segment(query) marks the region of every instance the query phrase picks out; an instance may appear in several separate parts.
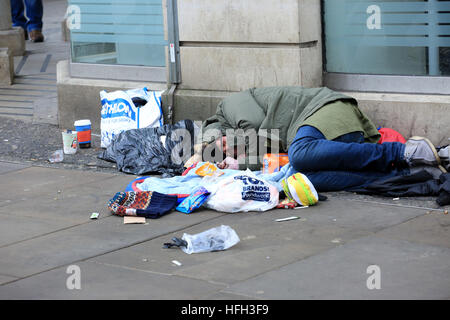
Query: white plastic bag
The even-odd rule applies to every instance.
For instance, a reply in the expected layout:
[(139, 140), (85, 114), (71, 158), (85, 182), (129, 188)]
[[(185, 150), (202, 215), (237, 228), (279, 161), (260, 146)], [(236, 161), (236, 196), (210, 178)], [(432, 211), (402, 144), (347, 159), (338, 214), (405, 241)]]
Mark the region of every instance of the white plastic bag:
[(181, 239), (187, 242), (187, 247), (182, 246), (181, 248), (184, 252), (188, 254), (204, 252), (216, 251), (220, 251), (225, 250), (237, 244), (240, 240), (238, 236), (234, 230), (230, 226), (221, 225), (221, 226), (213, 228), (197, 234), (192, 235), (184, 233)]
[(217, 211), (233, 213), (237, 212), (260, 211), (264, 211), (269, 210), (277, 206), (279, 201), (279, 192), (275, 186), (259, 178), (249, 170), (247, 171), (223, 178), (219, 180), (213, 191), (213, 188), (207, 189), (213, 192), (212, 193), (205, 204), (206, 207)]
[[(161, 105), (161, 95), (163, 91), (148, 91), (146, 88), (123, 91), (115, 91), (109, 93), (103, 90), (100, 94), (102, 106), (101, 115), (101, 147), (105, 148), (109, 146), (113, 137), (123, 131), (148, 127), (158, 127), (163, 125), (163, 115)], [(137, 98), (147, 101), (143, 106), (137, 107), (132, 101)]]

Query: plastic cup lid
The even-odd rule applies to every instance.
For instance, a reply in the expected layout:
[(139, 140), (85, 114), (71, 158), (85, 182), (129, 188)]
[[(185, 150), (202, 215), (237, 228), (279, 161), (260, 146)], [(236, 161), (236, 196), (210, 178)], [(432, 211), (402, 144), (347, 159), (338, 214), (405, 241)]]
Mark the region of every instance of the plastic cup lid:
[(91, 121), (87, 119), (83, 119), (85, 120), (78, 120), (74, 122), (74, 126), (82, 126), (91, 125)]

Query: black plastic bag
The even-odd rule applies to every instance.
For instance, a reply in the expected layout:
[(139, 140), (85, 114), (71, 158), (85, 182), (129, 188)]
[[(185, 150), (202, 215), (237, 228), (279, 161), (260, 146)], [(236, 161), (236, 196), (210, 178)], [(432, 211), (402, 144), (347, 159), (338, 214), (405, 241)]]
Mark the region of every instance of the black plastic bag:
[(158, 127), (135, 129), (125, 131), (114, 137), (109, 146), (102, 152), (98, 156), (98, 158), (104, 160), (116, 163), (118, 170), (128, 173), (138, 175), (142, 175), (152, 173), (160, 173), (167, 177), (181, 174), (185, 169), (183, 165), (186, 160), (193, 154), (194, 136), (194, 124), (192, 120), (182, 120), (173, 125), (169, 124)]

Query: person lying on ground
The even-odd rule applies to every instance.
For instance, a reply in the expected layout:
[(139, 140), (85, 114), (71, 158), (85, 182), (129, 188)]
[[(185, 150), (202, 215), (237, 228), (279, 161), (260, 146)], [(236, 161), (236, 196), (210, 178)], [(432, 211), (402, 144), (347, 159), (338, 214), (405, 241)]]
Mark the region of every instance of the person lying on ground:
[[(359, 109), (357, 101), (353, 98), (326, 88), (282, 87), (269, 87), (265, 88), (255, 88), (232, 94), (220, 102), (215, 115), (207, 119), (202, 126), (204, 148), (211, 145), (224, 154), (225, 159), (217, 164), (219, 168), (261, 170), (261, 162), (253, 163), (248, 162), (248, 154), (239, 152), (239, 144), (226, 135), (227, 130), (242, 129), (243, 132), (278, 129), (278, 139), (268, 139), (268, 145), (278, 144), (279, 152), (288, 152), (290, 164), (297, 171), (306, 175), (318, 191), (338, 191), (363, 186), (378, 179), (408, 174), (415, 170), (426, 169), (436, 176), (446, 171), (440, 164), (440, 160), (435, 148), (427, 138), (413, 137), (404, 144), (399, 142), (377, 143), (381, 136), (372, 121)], [(220, 132), (222, 136), (204, 134), (210, 130)], [(266, 150), (258, 150), (258, 161)]]

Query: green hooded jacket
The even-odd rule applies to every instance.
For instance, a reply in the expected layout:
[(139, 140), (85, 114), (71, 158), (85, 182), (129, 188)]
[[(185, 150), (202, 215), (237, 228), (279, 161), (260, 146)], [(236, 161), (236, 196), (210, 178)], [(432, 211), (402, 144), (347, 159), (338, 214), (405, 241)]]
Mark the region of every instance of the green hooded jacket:
[[(376, 143), (380, 136), (375, 126), (357, 107), (357, 101), (353, 98), (331, 90), (325, 87), (317, 88), (306, 88), (298, 87), (276, 87), (254, 88), (232, 94), (221, 101), (218, 105), (216, 114), (204, 121), (202, 128), (204, 133), (210, 129), (218, 129), (224, 136), (227, 129), (241, 129), (245, 130), (254, 129), (258, 132), (261, 129), (279, 129), (279, 137), (280, 152), (287, 152), (299, 128), (305, 124), (323, 127), (327, 130), (318, 129), (330, 140), (341, 135), (351, 132), (352, 128), (360, 128), (364, 133), (367, 142)], [(333, 106), (331, 114), (334, 120), (341, 114), (345, 119), (346, 126), (334, 126), (335, 121), (327, 122), (327, 112), (318, 113), (314, 120), (307, 124), (305, 120), (326, 105)], [(244, 163), (240, 168), (249, 168), (253, 170), (261, 170), (260, 164), (254, 167)], [(213, 138), (205, 136), (202, 142), (211, 143)], [(350, 113), (357, 115), (348, 120)], [(348, 107), (353, 108), (355, 112), (350, 111)], [(343, 108), (338, 113), (337, 108)]]

